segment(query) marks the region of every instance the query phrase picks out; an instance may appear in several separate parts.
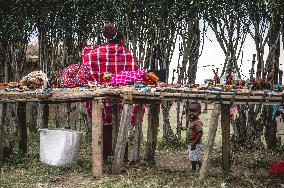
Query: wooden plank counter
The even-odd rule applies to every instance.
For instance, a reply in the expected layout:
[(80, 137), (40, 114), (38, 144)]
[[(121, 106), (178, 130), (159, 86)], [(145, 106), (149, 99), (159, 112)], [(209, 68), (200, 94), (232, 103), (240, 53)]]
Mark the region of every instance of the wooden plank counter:
[(7, 92), (0, 90), (0, 102), (29, 102), (52, 103), (77, 102), (91, 100), (97, 97), (113, 98), (117, 98), (122, 99), (126, 96), (136, 103), (150, 103), (154, 101), (172, 100), (177, 101), (183, 101), (194, 100), (204, 102), (210, 102), (226, 104), (261, 104), (266, 105), (281, 104), (284, 102), (284, 98), (281, 92), (225, 92), (202, 90), (183, 90), (179, 89), (175, 90), (171, 89), (170, 91), (166, 90), (165, 91), (149, 92), (145, 93), (134, 90), (112, 89), (97, 89), (92, 91), (86, 91), (70, 92), (66, 91), (52, 92), (48, 95), (31, 93), (27, 92)]
[[(260, 91), (250, 92), (223, 92), (217, 91), (199, 90), (187, 88), (157, 88), (155, 92), (140, 92), (131, 87), (123, 87), (121, 88), (106, 88), (80, 91), (75, 90), (51, 91), (48, 95), (32, 92), (7, 92), (0, 89), (0, 141), (3, 141), (3, 117), (4, 111), (3, 104), (8, 103), (18, 103), (18, 108), (19, 142), (20, 151), (24, 154), (27, 152), (27, 146), (26, 107), (26, 103), (31, 102), (36, 102), (45, 104), (66, 103), (89, 101), (93, 101), (93, 105), (95, 109), (92, 114), (92, 153), (93, 175), (98, 177), (103, 175), (103, 165), (102, 151), (103, 147), (102, 136), (103, 135), (101, 113), (102, 115), (102, 100), (107, 99), (112, 99), (114, 103), (118, 103), (122, 101), (126, 104), (123, 111), (118, 133), (114, 132), (117, 138), (114, 142), (115, 155), (113, 169), (114, 173), (119, 173), (123, 162), (122, 158), (124, 153), (127, 135), (127, 128), (125, 125), (129, 123), (130, 116), (129, 115), (131, 109), (130, 105), (134, 103), (143, 104), (147, 103), (152, 105), (157, 106), (164, 100), (183, 101), (197, 101), (209, 103), (215, 103), (221, 105), (221, 109), (222, 131), (222, 145), (223, 167), (225, 172), (229, 172), (230, 166), (230, 147), (229, 112), (231, 104), (251, 104), (274, 105), (274, 104), (283, 105), (284, 96), (282, 92), (264, 92)], [(211, 152), (217, 126), (216, 123), (220, 112), (216, 112), (213, 120), (214, 128), (209, 134), (209, 145), (205, 152), (206, 153), (205, 164), (202, 169), (201, 179), (205, 178), (206, 174), (206, 167)], [(151, 156), (154, 158), (156, 134), (155, 132), (151, 133), (148, 132), (148, 136), (153, 140), (153, 146), (150, 144), (153, 149)], [(158, 119), (149, 119), (150, 126), (156, 126)], [(0, 161), (3, 157), (3, 147), (0, 142)], [(158, 118), (160, 114), (156, 113), (154, 117)], [(114, 117), (118, 117), (115, 113)], [(118, 122), (113, 122), (119, 125)]]

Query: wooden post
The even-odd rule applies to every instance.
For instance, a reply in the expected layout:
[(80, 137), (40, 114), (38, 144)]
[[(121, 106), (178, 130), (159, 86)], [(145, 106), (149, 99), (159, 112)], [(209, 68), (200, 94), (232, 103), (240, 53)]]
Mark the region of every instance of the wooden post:
[(49, 105), (47, 104), (43, 104), (43, 128), (48, 128), (49, 113)]
[(154, 157), (156, 148), (158, 131), (159, 121), (160, 104), (151, 104), (150, 108), (149, 106), (148, 121), (147, 140), (146, 149), (144, 157), (144, 160), (149, 162), (153, 162), (155, 161)]
[(221, 119), (222, 137), (222, 159), (223, 169), (224, 173), (228, 173), (230, 169), (230, 107), (231, 106), (222, 104), (221, 107)]
[(42, 104), (38, 103), (38, 110), (37, 127), (40, 128), (47, 128), (48, 126), (49, 111), (49, 107), (48, 104)]
[(103, 175), (103, 133), (102, 110), (102, 100), (100, 99), (94, 99), (92, 103), (92, 168), (93, 176), (95, 177), (99, 177)]
[(2, 103), (0, 103), (0, 161), (2, 161), (4, 157), (3, 151), (4, 137), (4, 106), (3, 108), (4, 104)]
[(17, 117), (17, 107), (18, 103), (4, 103), (3, 110), (4, 110), (3, 114), (4, 118), (4, 121), (9, 123), (11, 126), (13, 130), (14, 140), (18, 137), (18, 129), (19, 129)]
[(132, 110), (132, 104), (124, 104), (122, 113), (121, 118), (118, 135), (115, 150), (114, 159), (112, 167), (112, 171), (115, 175), (116, 174), (120, 173), (121, 167), (123, 162), (125, 151), (127, 140), (128, 130), (128, 126), (130, 123), (131, 114)]
[(71, 103), (67, 103), (65, 107), (65, 128), (70, 129), (71, 128), (70, 123), (70, 119), (71, 107)]
[(26, 103), (24, 102), (18, 102), (17, 113), (18, 130), (19, 144), (19, 152), (20, 154), (24, 154), (27, 153), (27, 133), (26, 116)]
[(119, 120), (120, 122), (119, 113), (119, 105), (117, 103), (113, 103), (112, 106), (112, 150), (115, 151), (115, 149), (117, 138), (119, 127)]
[(29, 131), (33, 133), (36, 133), (37, 131), (37, 125), (38, 109), (38, 103), (34, 102), (32, 102), (31, 105), (31, 111), (29, 125)]
[[(83, 121), (83, 123), (85, 127), (86, 134), (88, 139), (91, 141), (92, 137), (91, 138), (92, 122), (91, 123), (92, 119), (89, 115), (86, 110), (86, 108), (83, 102), (81, 102), (79, 106), (80, 110), (79, 109), (81, 117)], [(91, 101), (86, 102), (89, 103), (91, 103)]]
[(60, 126), (59, 119), (60, 109), (59, 111), (60, 105), (58, 104), (56, 104), (55, 110), (56, 108), (55, 121), (56, 128), (59, 128)]
[(140, 150), (141, 146), (142, 130), (143, 113), (143, 106), (142, 104), (138, 104), (138, 111), (135, 124), (134, 141), (133, 153), (133, 157), (132, 161), (134, 162), (138, 162), (140, 159)]
[(208, 113), (208, 96), (206, 93), (205, 97), (205, 101), (204, 104), (205, 104), (204, 108), (203, 113)]
[(203, 104), (205, 104), (204, 108), (203, 113), (208, 113), (208, 102), (207, 101)]
[(208, 141), (206, 146), (205, 151), (202, 162), (202, 166), (200, 171), (200, 175), (199, 179), (202, 180), (203, 180), (206, 178), (208, 170), (209, 160), (210, 159), (213, 148), (215, 138), (218, 125), (218, 121), (221, 110), (221, 105), (219, 104), (215, 104), (214, 107), (213, 111), (211, 115), (210, 125), (208, 135)]

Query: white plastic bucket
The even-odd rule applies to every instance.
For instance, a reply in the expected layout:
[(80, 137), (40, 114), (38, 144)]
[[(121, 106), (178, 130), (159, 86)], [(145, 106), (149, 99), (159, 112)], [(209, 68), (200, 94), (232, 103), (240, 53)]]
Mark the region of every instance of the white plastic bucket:
[(76, 163), (78, 159), (79, 155), (81, 139), (81, 133), (77, 131), (68, 129), (39, 129), (40, 131), (40, 161), (47, 164), (58, 166), (62, 166)]

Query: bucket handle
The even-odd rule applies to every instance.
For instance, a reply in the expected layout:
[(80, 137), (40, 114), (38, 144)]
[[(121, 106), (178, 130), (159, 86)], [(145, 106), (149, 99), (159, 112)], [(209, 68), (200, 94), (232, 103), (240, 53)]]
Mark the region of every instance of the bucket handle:
[(46, 134), (46, 129), (38, 129), (38, 131), (43, 132), (41, 133)]

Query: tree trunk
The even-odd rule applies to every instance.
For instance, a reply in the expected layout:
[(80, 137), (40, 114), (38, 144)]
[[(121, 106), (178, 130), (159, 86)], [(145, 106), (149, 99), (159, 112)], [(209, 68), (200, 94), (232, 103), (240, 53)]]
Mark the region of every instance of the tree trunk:
[(276, 135), (277, 131), (277, 126), (275, 116), (273, 119), (272, 116), (272, 107), (268, 106), (270, 107), (267, 107), (267, 112), (266, 110), (267, 116), (265, 130), (265, 140), (267, 145), (267, 149), (271, 150), (275, 150), (277, 147), (277, 139)]
[(165, 141), (170, 143), (178, 141), (177, 140), (177, 138), (172, 129), (170, 123), (169, 119), (169, 115), (170, 109), (173, 103), (173, 101), (163, 101), (161, 104), (162, 111), (163, 115), (163, 139), (165, 139)]

